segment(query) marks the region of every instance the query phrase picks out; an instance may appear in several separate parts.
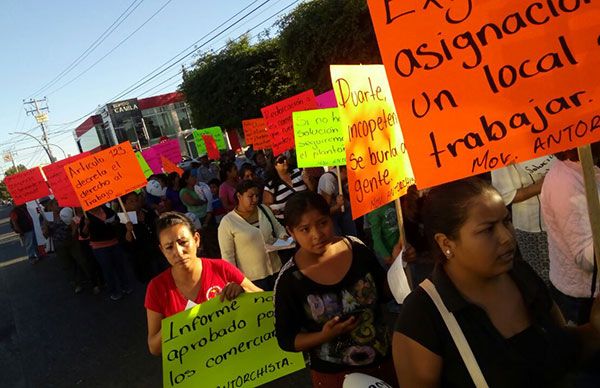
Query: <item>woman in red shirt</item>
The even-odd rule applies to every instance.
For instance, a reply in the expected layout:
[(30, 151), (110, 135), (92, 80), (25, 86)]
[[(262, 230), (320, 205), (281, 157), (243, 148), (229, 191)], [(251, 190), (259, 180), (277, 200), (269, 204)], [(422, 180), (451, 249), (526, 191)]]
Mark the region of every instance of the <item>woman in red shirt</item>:
[(161, 323), (162, 319), (180, 312), (220, 295), (222, 300), (233, 300), (244, 291), (251, 292), (263, 291), (257, 287), (234, 266), (223, 260), (197, 258), (197, 252), (200, 246), (200, 236), (189, 219), (180, 213), (168, 212), (161, 215), (157, 222), (157, 230), (161, 251), (167, 259), (171, 267), (157, 276), (149, 283), (146, 294), (145, 305), (147, 311), (148, 333), (148, 344), (151, 355), (159, 355), (161, 351)]

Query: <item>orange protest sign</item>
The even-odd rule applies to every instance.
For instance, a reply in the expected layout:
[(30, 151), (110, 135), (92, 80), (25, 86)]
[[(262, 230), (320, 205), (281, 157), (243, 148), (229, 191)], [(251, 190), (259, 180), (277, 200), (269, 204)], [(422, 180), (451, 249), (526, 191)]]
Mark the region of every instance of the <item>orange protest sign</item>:
[(180, 176), (182, 176), (184, 171), (178, 166), (170, 160), (163, 156), (161, 156), (162, 170), (163, 168), (164, 173), (169, 174), (173, 172), (177, 173)]
[(331, 76), (336, 98), (339, 104), (339, 110), (342, 128), (346, 131), (345, 142), (349, 192), (351, 201), (352, 215), (354, 219), (390, 202), (405, 194), (409, 186), (414, 183), (414, 178), (387, 80), (384, 67), (380, 65), (356, 66), (339, 66), (331, 65)]
[(600, 48), (598, 42), (600, 31), (600, 3), (588, 1), (473, 1), (469, 0), (412, 2), (368, 0), (369, 6), (379, 45), (419, 187), (423, 188), (502, 167), (510, 163), (524, 161), (600, 140), (600, 114)]
[(264, 118), (260, 118), (254, 119), (243, 120), (242, 123), (246, 144), (249, 145), (254, 144), (254, 133), (258, 130), (265, 130), (266, 126)]
[(253, 146), (254, 150), (263, 150), (271, 148), (271, 139), (267, 130), (266, 127), (261, 128), (263, 129), (257, 128), (253, 135), (253, 139), (254, 141)]
[(103, 204), (146, 185), (147, 181), (129, 142), (124, 142), (120, 144), (65, 165), (65, 171), (70, 182), (76, 193), (83, 210), (88, 210)]
[(75, 161), (88, 156), (91, 152), (85, 152), (59, 161), (46, 166), (42, 167), (45, 176), (55, 198), (60, 206), (65, 207), (79, 207), (80, 203), (74, 190), (70, 183), (65, 171), (64, 166)]
[(299, 111), (317, 109), (317, 102), (313, 90), (311, 89), (268, 106), (261, 109), (268, 131), (271, 141), (271, 148), (276, 156), (294, 147), (294, 138), (292, 112)]
[(39, 166), (16, 174), (7, 176), (4, 181), (15, 205), (19, 205), (30, 201), (44, 197), (50, 194), (50, 192)]

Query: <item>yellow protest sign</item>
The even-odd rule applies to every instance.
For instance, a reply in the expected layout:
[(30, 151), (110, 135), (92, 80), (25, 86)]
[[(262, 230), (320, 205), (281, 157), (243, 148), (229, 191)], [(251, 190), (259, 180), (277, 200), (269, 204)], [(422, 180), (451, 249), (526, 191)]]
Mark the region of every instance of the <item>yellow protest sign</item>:
[(279, 348), (275, 335), (273, 296), (272, 292), (242, 294), (236, 300), (221, 302), (217, 297), (162, 321), (162, 329), (163, 387), (197, 387), (210, 388), (233, 387), (255, 387), (299, 370), (305, 367), (302, 354), (285, 352)]
[(347, 134), (346, 139), (346, 160), (348, 176), (348, 183), (353, 219), (359, 217), (404, 195), (410, 185), (414, 183), (414, 178), (403, 137), (383, 65), (331, 65), (331, 76), (340, 114), (342, 125)]
[(346, 165), (346, 156), (344, 140), (345, 133), (342, 129), (338, 107), (335, 108), (293, 112), (293, 116), (294, 134), (298, 164), (300, 168), (330, 166)]
[(414, 2), (406, 1), (368, 0), (369, 6), (377, 38), (419, 187), (428, 187), (587, 144), (600, 140), (600, 49), (598, 38), (600, 34), (600, 3), (596, 1), (499, 1), (445, 0)]

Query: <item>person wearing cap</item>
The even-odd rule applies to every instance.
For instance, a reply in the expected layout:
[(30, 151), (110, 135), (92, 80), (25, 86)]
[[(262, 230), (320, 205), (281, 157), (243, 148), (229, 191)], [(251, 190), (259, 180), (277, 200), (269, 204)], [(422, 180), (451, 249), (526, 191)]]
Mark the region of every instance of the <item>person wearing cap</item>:
[(165, 209), (166, 205), (167, 181), (159, 178), (161, 174), (157, 174), (149, 177), (149, 179), (145, 189), (146, 193), (145, 198), (145, 205), (149, 208), (153, 210), (158, 214), (162, 213)]

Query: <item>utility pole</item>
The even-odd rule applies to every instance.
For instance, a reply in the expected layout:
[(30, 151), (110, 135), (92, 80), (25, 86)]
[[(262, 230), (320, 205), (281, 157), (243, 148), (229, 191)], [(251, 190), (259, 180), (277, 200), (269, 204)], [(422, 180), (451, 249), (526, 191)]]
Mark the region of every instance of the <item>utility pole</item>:
[(17, 170), (14, 159), (13, 153), (9, 150), (4, 153), (3, 158), (4, 162), (8, 162), (8, 161), (12, 162), (13, 167), (15, 170), (15, 171)]
[[(43, 141), (51, 163), (55, 163), (56, 159), (53, 155), (49, 145), (48, 136), (47, 138), (46, 122), (48, 121), (48, 117), (47, 113), (49, 110), (47, 104), (47, 98), (45, 97), (39, 100), (35, 99), (31, 99), (28, 101), (23, 100), (24, 105), (32, 107), (32, 109), (25, 108), (27, 114), (33, 116), (40, 125), (42, 129), (43, 133)], [(43, 106), (38, 105), (38, 103), (45, 105)]]

